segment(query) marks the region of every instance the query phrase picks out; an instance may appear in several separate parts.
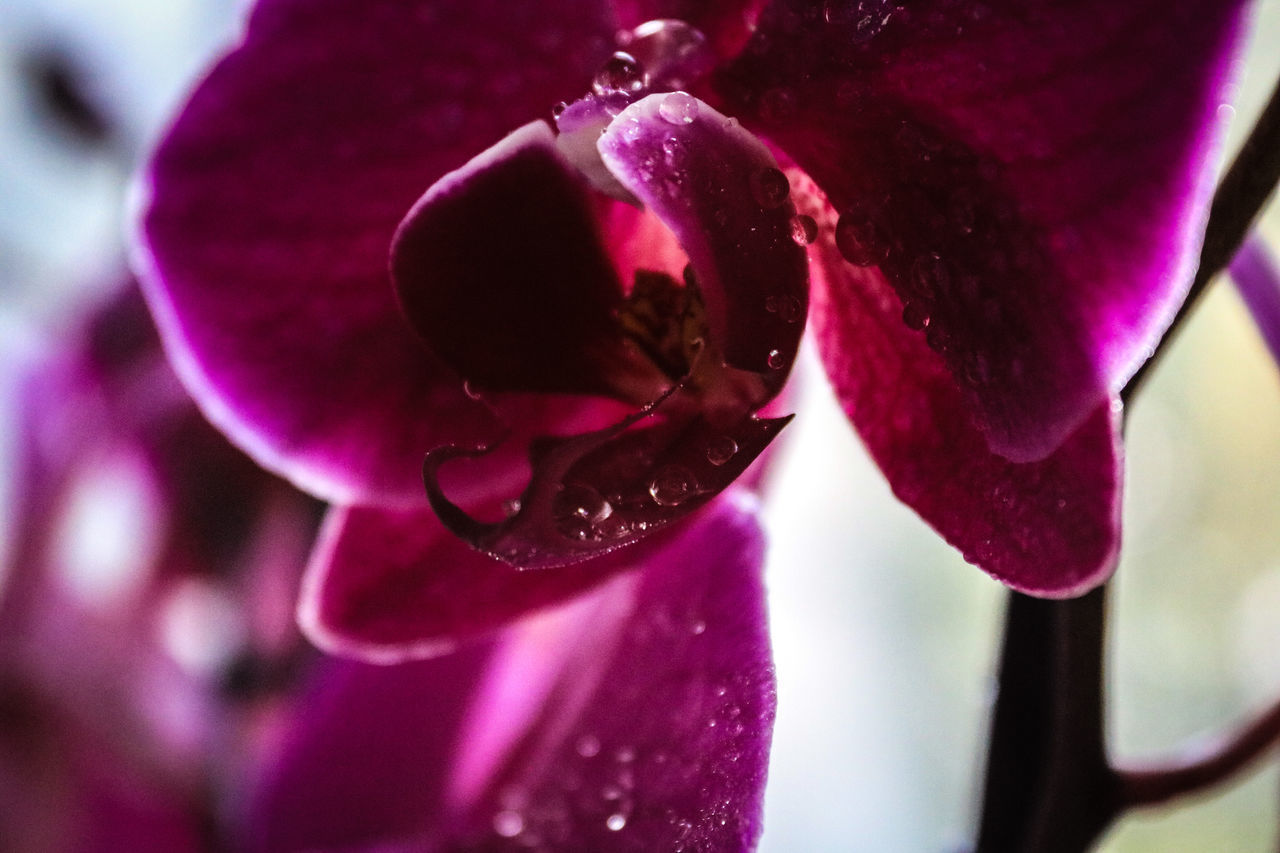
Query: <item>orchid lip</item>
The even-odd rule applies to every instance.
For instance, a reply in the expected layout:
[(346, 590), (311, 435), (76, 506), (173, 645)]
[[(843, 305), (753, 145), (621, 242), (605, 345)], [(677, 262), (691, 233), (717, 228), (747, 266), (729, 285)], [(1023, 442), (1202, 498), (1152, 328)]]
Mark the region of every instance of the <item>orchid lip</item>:
[[(457, 342), (456, 333), (437, 319), (455, 313), (433, 310), (432, 288), (452, 288), (415, 271), (444, 250), (436, 233), (465, 234), (456, 217), (486, 208), (467, 195), (482, 189), (498, 198), (520, 198), (534, 185), (552, 194), (542, 200), (560, 210), (587, 203), (568, 175), (608, 195), (648, 206), (672, 231), (692, 260), (682, 283), (667, 275), (640, 271), (628, 296), (611, 296), (613, 340), (585, 332), (592, 350), (565, 362), (594, 365), (589, 388), (611, 388), (618, 399), (635, 399), (637, 363), (649, 363), (665, 389), (634, 413), (606, 427), (564, 437), (535, 439), (527, 446), (532, 474), (513, 514), (499, 522), (479, 522), (447, 497), (439, 481), (442, 465), (463, 458), (479, 459), (493, 453), (500, 443), (446, 444), (428, 452), (422, 471), (429, 502), (448, 529), (484, 553), (520, 568), (543, 568), (582, 561), (638, 541), (704, 505), (731, 484), (775, 437), (790, 418), (759, 419), (752, 414), (779, 392), (797, 351), (807, 305), (806, 251), (793, 237), (794, 210), (787, 180), (765, 147), (736, 124), (685, 92), (663, 92), (632, 99), (634, 86), (621, 87), (629, 67), (620, 59), (609, 77), (614, 89), (571, 104), (559, 113), (560, 136), (552, 137), (541, 123), (525, 127), (431, 189), (400, 226), (393, 248), (392, 268), (403, 304), (429, 345), (437, 334)], [(477, 355), (490, 370), (480, 390), (503, 385), (500, 357)], [(467, 353), (451, 344), (463, 360), (451, 362), (458, 374), (472, 379)], [(629, 101), (615, 116), (611, 97), (619, 92)], [(612, 362), (600, 360), (599, 352), (616, 352)], [(545, 228), (541, 220), (514, 227)], [(521, 244), (547, 245), (526, 235)], [(447, 252), (459, 251), (450, 238)]]

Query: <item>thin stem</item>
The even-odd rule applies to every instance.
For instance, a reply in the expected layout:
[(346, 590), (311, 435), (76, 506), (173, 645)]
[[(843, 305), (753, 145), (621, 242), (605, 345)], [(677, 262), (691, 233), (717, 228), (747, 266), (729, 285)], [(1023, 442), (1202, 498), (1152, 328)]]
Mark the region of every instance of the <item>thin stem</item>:
[(1161, 357), (1213, 278), (1226, 267), (1241, 245), (1280, 179), (1280, 87), (1276, 88), (1254, 128), (1218, 187), (1213, 199), (1198, 270), (1187, 297), (1152, 356), (1135, 374), (1120, 394), (1127, 404), (1140, 389), (1150, 369)]
[(1126, 808), (1157, 805), (1179, 796), (1202, 790), (1227, 779), (1280, 741), (1280, 701), (1265, 713), (1235, 734), (1200, 754), (1161, 768), (1117, 769), (1121, 785), (1121, 801)]
[(993, 716), (990, 751), (977, 853), (1078, 853), (1088, 848), (1119, 812), (1118, 783), (1106, 760), (1102, 700), (1105, 591), (1102, 587), (1080, 598), (1060, 601), (1042, 600), (1011, 592), (1001, 658), (1000, 685)]

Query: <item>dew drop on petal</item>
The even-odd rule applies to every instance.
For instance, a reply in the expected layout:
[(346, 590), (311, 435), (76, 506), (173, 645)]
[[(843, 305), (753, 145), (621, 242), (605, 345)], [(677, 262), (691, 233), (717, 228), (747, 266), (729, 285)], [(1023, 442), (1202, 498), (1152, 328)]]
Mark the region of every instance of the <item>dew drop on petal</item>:
[(507, 810), (496, 812), (493, 818), (493, 829), (500, 836), (506, 838), (513, 838), (521, 834), (524, 828), (524, 819), (518, 812)]
[(590, 486), (579, 484), (573, 484), (563, 487), (553, 501), (552, 514), (558, 517), (577, 517), (594, 523), (608, 518), (612, 513), (612, 506), (600, 493)]
[(650, 483), (649, 492), (655, 502), (663, 506), (677, 506), (698, 493), (698, 483), (692, 472), (678, 465), (669, 465), (662, 468)]
[(782, 354), (779, 350), (774, 349), (770, 351), (767, 357), (767, 364), (772, 369), (780, 369), (785, 365), (786, 361)]
[(592, 735), (584, 735), (578, 739), (576, 746), (576, 750), (579, 755), (584, 758), (590, 758), (599, 754), (601, 747), (599, 739)]
[(862, 214), (850, 212), (841, 216), (835, 230), (836, 245), (842, 256), (849, 262), (859, 266), (872, 266), (883, 262), (889, 254), (889, 244), (881, 229), (874, 221)]
[(676, 167), (680, 165), (681, 161), (686, 153), (683, 145), (679, 139), (675, 137), (669, 137), (662, 142), (662, 147), (664, 154), (664, 158), (668, 166)]
[(611, 831), (620, 831), (626, 826), (627, 820), (626, 816), (620, 813), (615, 813), (606, 818), (606, 827)]
[(601, 67), (593, 79), (592, 88), (597, 95), (606, 95), (619, 92), (630, 94), (638, 93), (645, 88), (646, 82), (644, 69), (634, 57), (627, 53), (619, 51), (614, 53)]
[(927, 308), (918, 301), (909, 301), (904, 304), (902, 316), (904, 323), (910, 328), (916, 331), (924, 330), (929, 324), (930, 318)]
[(797, 245), (806, 246), (814, 242), (817, 236), (818, 228), (815, 220), (810, 216), (803, 214), (798, 214), (790, 221), (791, 237)]
[(751, 187), (754, 199), (765, 209), (772, 209), (780, 206), (787, 200), (790, 194), (790, 186), (786, 175), (778, 169), (772, 167), (768, 167), (757, 171), (751, 177)]
[(799, 298), (792, 296), (780, 298), (777, 309), (777, 313), (782, 320), (787, 323), (797, 323), (803, 316), (803, 306)]
[(630, 53), (643, 63), (655, 80), (660, 80), (664, 86), (679, 88), (692, 82), (710, 71), (715, 62), (715, 54), (702, 32), (684, 21), (673, 19), (656, 19), (641, 24), (620, 40)]
[(923, 293), (935, 293), (947, 289), (951, 278), (949, 269), (945, 260), (936, 252), (929, 252), (921, 255), (913, 262), (911, 274), (917, 288)]
[(706, 455), (708, 460), (712, 465), (719, 466), (726, 464), (738, 452), (738, 445), (732, 437), (727, 435), (721, 435), (710, 440), (707, 447)]
[(659, 115), (670, 124), (679, 125), (684, 125), (692, 123), (698, 114), (698, 100), (685, 92), (677, 91), (667, 94), (661, 101), (658, 108)]

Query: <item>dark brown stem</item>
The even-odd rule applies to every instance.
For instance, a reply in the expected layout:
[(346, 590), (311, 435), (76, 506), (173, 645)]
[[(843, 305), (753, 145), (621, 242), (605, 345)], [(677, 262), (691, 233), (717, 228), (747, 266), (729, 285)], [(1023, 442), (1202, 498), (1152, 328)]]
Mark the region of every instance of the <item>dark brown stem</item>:
[(1207, 749), (1197, 750), (1198, 754), (1162, 767), (1117, 770), (1121, 785), (1121, 800), (1125, 808), (1158, 805), (1179, 796), (1199, 791), (1226, 780), (1280, 741), (1280, 701), (1268, 711), (1232, 736)]
[(1157, 363), (1215, 276), (1225, 268), (1241, 245), (1280, 179), (1280, 86), (1273, 93), (1259, 120), (1218, 187), (1213, 199), (1198, 270), (1187, 297), (1152, 356), (1135, 374), (1120, 394), (1126, 404), (1134, 397), (1147, 377), (1149, 369)]
[(1002, 652), (977, 853), (1077, 853), (1088, 848), (1119, 812), (1118, 779), (1107, 763), (1103, 724), (1103, 661), (1105, 589), (1099, 589), (1075, 600), (1051, 601), (1010, 593)]

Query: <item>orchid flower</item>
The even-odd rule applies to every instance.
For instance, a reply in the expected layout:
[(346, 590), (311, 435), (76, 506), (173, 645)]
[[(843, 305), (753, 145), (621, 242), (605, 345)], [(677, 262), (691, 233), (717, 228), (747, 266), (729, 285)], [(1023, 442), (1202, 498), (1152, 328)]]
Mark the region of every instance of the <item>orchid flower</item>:
[[(1165, 328), (1189, 281), (1212, 180), (1243, 2), (1140, 3), (561, 3), (512, 8), (471, 4), (259, 1), (237, 46), (209, 72), (156, 150), (144, 184), (138, 264), (172, 358), (206, 414), (259, 462), (337, 505), (309, 578), (302, 618), (325, 647), (394, 657), (426, 653), (603, 581), (621, 561), (606, 553), (685, 516), (727, 487), (784, 423), (755, 414), (775, 396), (795, 354), (808, 299), (803, 243), (813, 271), (813, 320), (829, 376), (851, 419), (898, 495), (978, 566), (1020, 591), (1072, 596), (1105, 580), (1116, 562), (1121, 461), (1115, 396)], [(491, 559), (552, 571), (505, 573), (501, 595), (469, 564)], [(415, 581), (377, 546), (391, 540), (417, 542)], [(454, 557), (446, 528), (478, 549), (472, 561)], [(364, 637), (371, 623), (391, 620), (401, 633)]]

